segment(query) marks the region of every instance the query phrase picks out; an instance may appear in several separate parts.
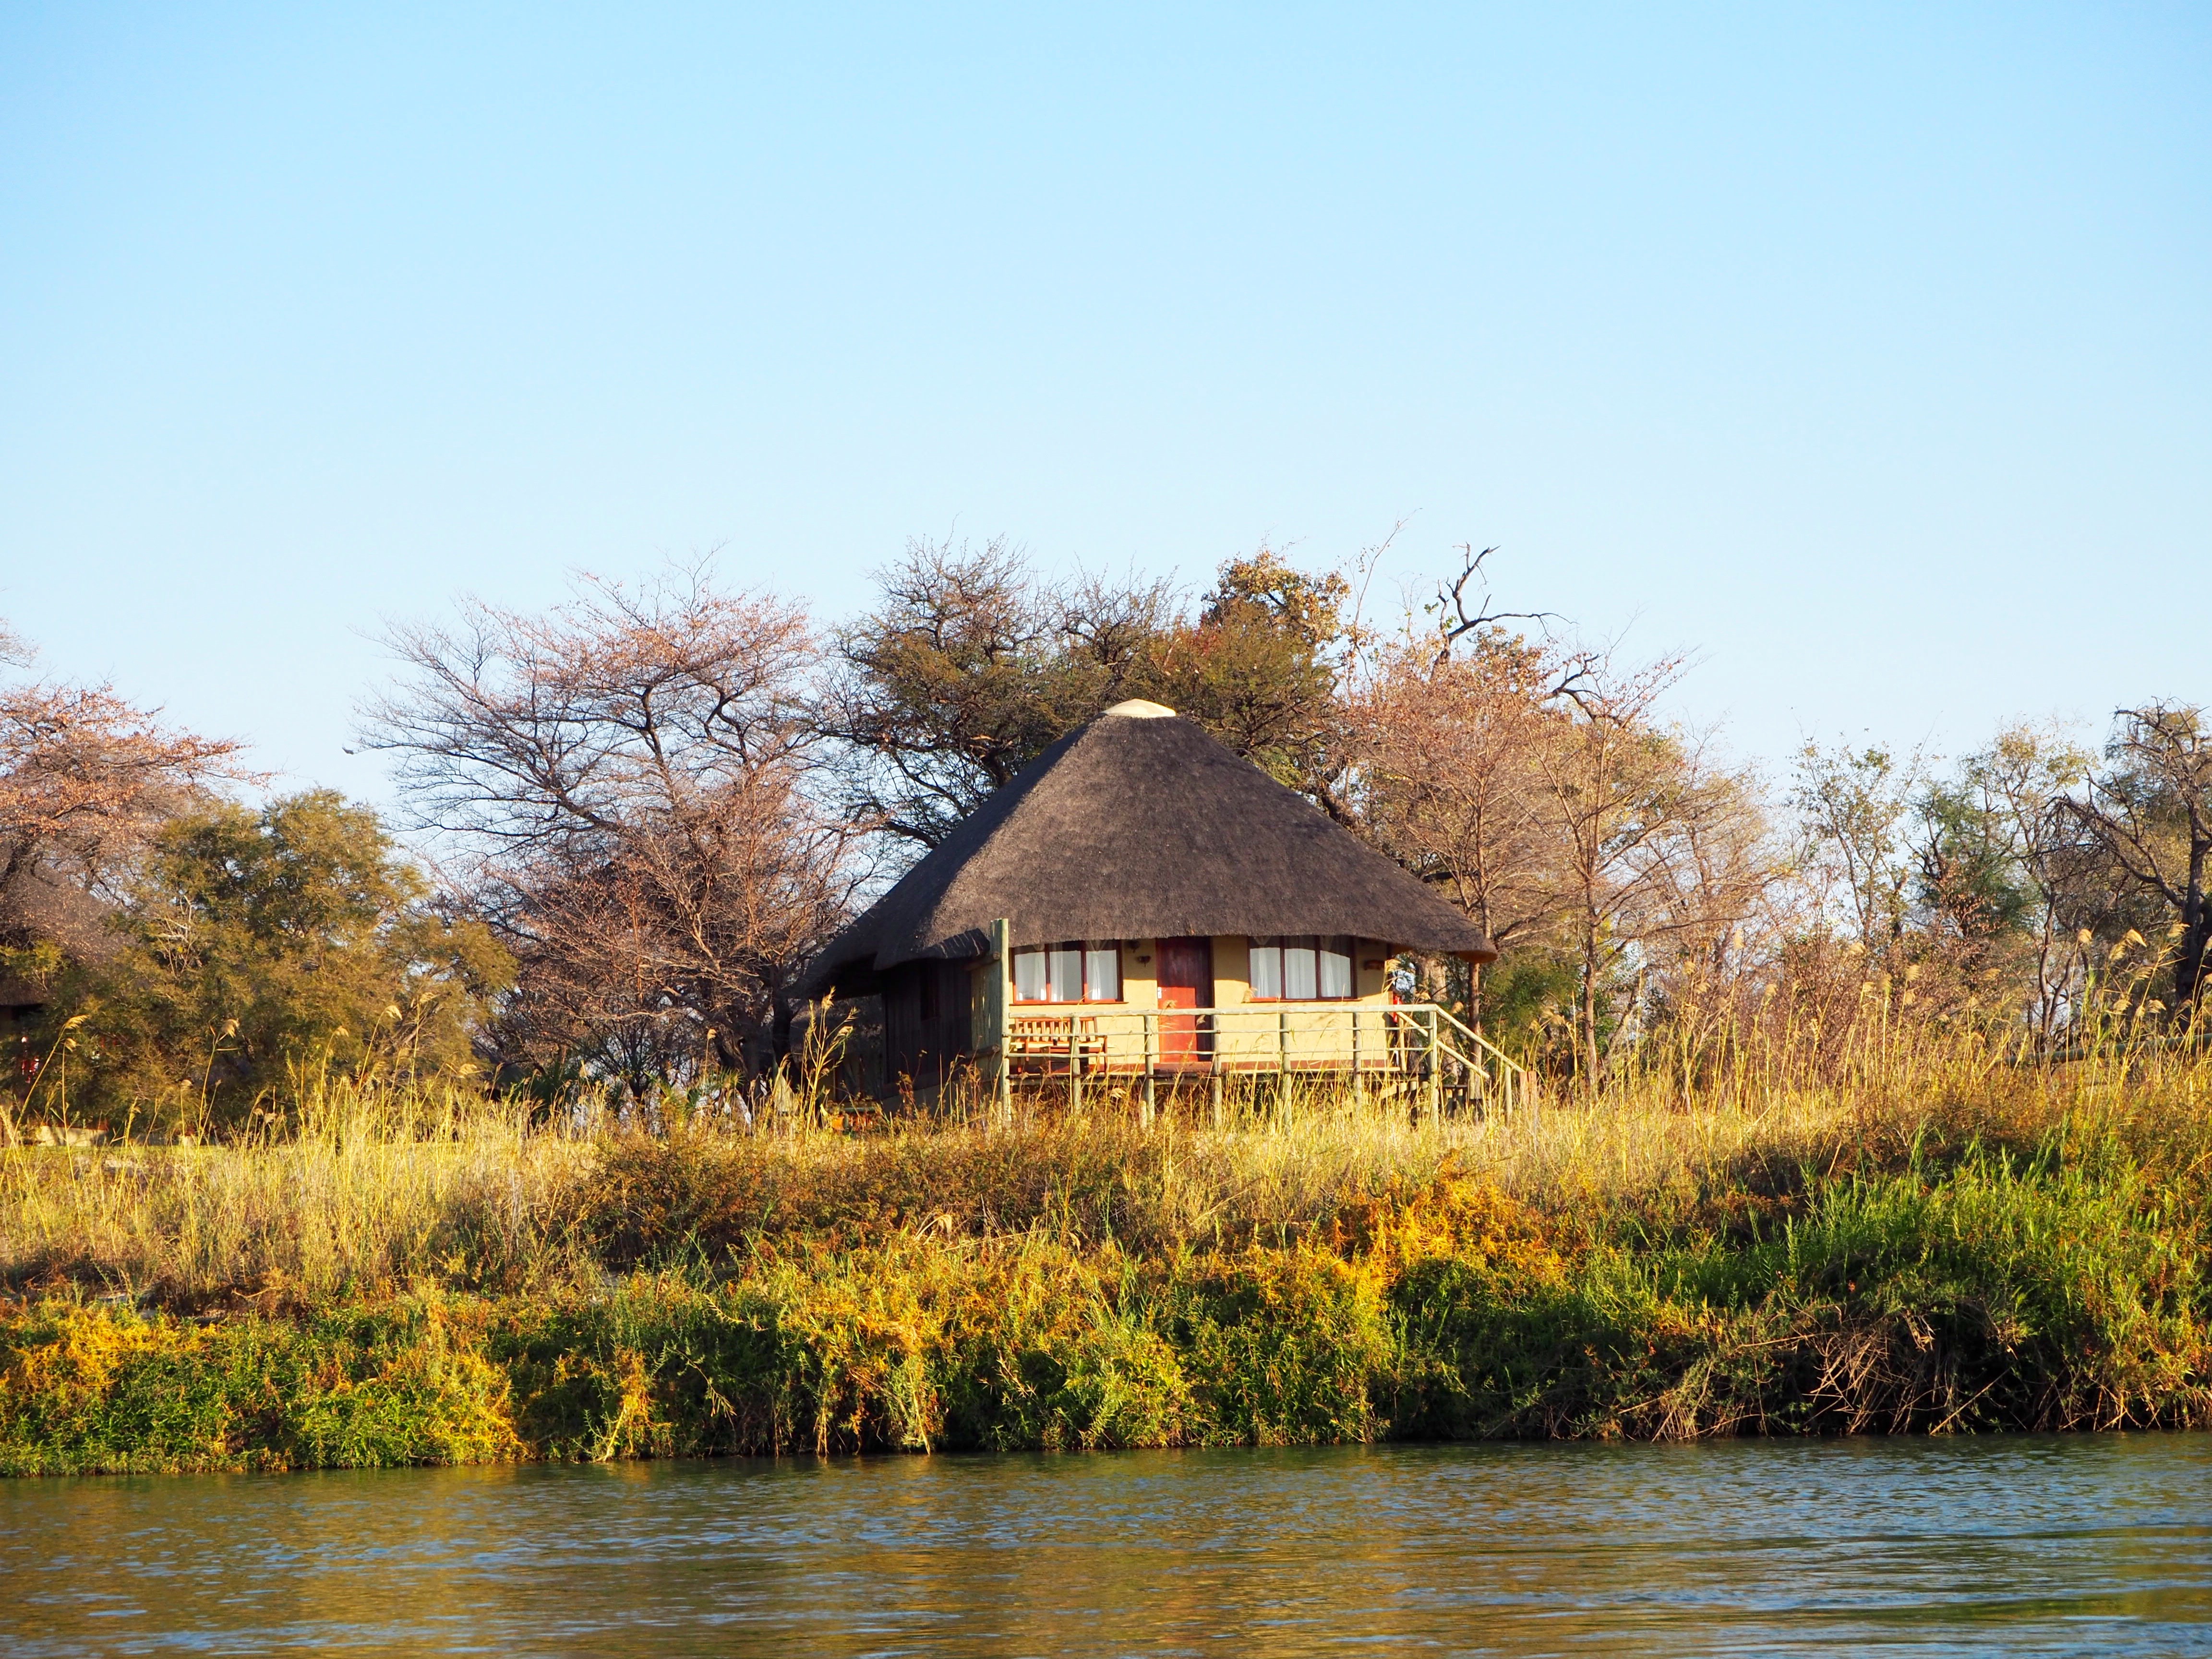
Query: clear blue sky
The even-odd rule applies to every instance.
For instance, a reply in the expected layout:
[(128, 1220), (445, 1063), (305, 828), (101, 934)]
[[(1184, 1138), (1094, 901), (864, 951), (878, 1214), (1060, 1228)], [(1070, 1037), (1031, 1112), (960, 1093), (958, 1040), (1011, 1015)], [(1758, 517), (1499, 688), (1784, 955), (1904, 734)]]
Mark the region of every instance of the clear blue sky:
[(571, 568), (623, 575), (719, 544), (731, 577), (799, 590), (835, 617), (911, 533), (1012, 534), (1042, 559), (1202, 576), (1264, 538), (1329, 562), (1413, 517), (1382, 586), (1494, 541), (1505, 598), (1561, 610), (1640, 650), (1701, 649), (1677, 708), (1777, 759), (1807, 730), (1966, 744), (2008, 714), (2104, 712), (2154, 694), (2212, 700), (2212, 11), (2173, 6), (1321, 9), (412, 9), (14, 6), (0, 15), (0, 609), (62, 674), (106, 677), (199, 728), (249, 738), (292, 777), (383, 795), (380, 763), (343, 754), (355, 699), (382, 674), (376, 618), (441, 611), (461, 589), (526, 605), (554, 598)]

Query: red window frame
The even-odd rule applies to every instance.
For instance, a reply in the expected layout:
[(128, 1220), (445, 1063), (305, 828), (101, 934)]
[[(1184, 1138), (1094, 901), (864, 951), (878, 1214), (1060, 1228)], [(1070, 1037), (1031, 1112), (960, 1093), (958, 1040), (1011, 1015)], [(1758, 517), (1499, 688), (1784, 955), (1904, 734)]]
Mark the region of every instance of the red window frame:
[[(1246, 983), (1249, 1002), (1358, 1001), (1361, 939), (1354, 936), (1327, 935), (1254, 936), (1247, 939), (1248, 954)], [(1316, 994), (1310, 998), (1289, 996), (1287, 975), (1279, 955), (1284, 949), (1310, 945), (1316, 952)], [(1341, 956), (1346, 962), (1348, 990), (1340, 994), (1325, 994), (1320, 990), (1321, 956), (1324, 954)], [(1250, 956), (1265, 948), (1279, 952), (1276, 981), (1284, 989), (1277, 995), (1261, 995), (1256, 988), (1259, 978)]]
[[(1078, 939), (1015, 948), (1012, 975), (1015, 1006), (1025, 1007), (1057, 1007), (1117, 1004), (1125, 1000), (1121, 961), (1121, 941)], [(1082, 962), (1082, 994), (1073, 998), (1057, 998), (1051, 996), (1050, 965), (1054, 953), (1073, 953)], [(1020, 994), (1020, 959), (1027, 955), (1044, 957), (1047, 994), (1040, 999)], [(1114, 980), (1112, 995), (1095, 995), (1091, 976), (1092, 957), (1102, 955), (1111, 956)]]

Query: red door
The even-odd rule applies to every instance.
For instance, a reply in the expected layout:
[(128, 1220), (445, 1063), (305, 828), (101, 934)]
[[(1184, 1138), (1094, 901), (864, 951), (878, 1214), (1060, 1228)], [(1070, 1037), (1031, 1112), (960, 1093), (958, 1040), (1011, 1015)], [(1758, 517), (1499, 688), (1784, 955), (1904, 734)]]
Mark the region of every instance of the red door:
[[(1202, 936), (1158, 939), (1158, 1006), (1164, 1010), (1193, 1010), (1210, 1008), (1213, 1002), (1210, 939)], [(1159, 1060), (1164, 1066), (1192, 1065), (1202, 1062), (1212, 1052), (1210, 1023), (1192, 1013), (1179, 1018), (1164, 1014), (1159, 1022)]]

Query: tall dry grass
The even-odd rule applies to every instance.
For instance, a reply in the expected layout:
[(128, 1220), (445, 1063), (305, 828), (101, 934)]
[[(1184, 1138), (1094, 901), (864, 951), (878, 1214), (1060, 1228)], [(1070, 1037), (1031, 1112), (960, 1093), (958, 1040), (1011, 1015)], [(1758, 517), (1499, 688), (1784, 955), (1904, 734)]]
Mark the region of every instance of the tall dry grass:
[(2212, 1165), (2212, 1058), (2197, 1050), (2120, 1042), (2060, 1064), (2027, 1064), (1966, 1037), (1893, 1031), (1844, 1066), (1743, 1044), (1690, 1054), (1653, 1048), (1595, 1097), (1563, 1097), (1510, 1117), (1424, 1117), (1408, 1106), (1317, 1086), (1256, 1084), (1233, 1093), (1220, 1121), (1203, 1101), (1176, 1102), (1142, 1128), (1133, 1095), (1094, 1088), (1076, 1112), (1057, 1091), (1024, 1097), (1014, 1121), (854, 1119), (805, 1104), (749, 1125), (676, 1114), (649, 1135), (603, 1114), (546, 1126), (520, 1105), (440, 1091), (311, 1079), (271, 1127), (224, 1145), (0, 1149), (0, 1284), (22, 1292), (66, 1287), (186, 1308), (247, 1299), (272, 1309), (428, 1287), (503, 1291), (597, 1281), (605, 1270), (683, 1263), (711, 1274), (763, 1242), (846, 1247), (911, 1233), (943, 1238), (1022, 1236), (1158, 1253), (1295, 1242), (1368, 1194), (1423, 1188), (1449, 1167), (1575, 1228), (1723, 1226), (1788, 1214), (1809, 1184), (1984, 1148), (2114, 1147), (2176, 1190), (2200, 1193)]
[(191, 1146), (124, 1143), (87, 1148), (21, 1146), (0, 1151), (0, 1281), (23, 1291), (73, 1285), (101, 1294), (181, 1305), (242, 1297), (274, 1309), (424, 1284), (488, 1289), (517, 1289), (575, 1269), (563, 1199), (592, 1160), (589, 1138), (533, 1125), (525, 1107), (442, 1089), (319, 1079), (304, 1087), (283, 1116), (230, 1142)]
[(1394, 1437), (1625, 1436), (2178, 1426), (2212, 1423), (2212, 1275), (2207, 1275), (2212, 1060), (2178, 1047), (2135, 1043), (2043, 1066), (1930, 1037), (1884, 1065), (1739, 1073), (1625, 1068), (1606, 1091), (1509, 1117), (1440, 1117), (1320, 1088), (1238, 1090), (1218, 1121), (1207, 1100), (1175, 1102), (1147, 1124), (1126, 1093), (1026, 1097), (1011, 1121), (856, 1119), (817, 1104), (742, 1125), (664, 1101), (647, 1129), (611, 1115), (548, 1127), (518, 1106), (432, 1093), (336, 1085), (306, 1091), (284, 1127), (211, 1147), (14, 1148), (0, 1157), (0, 1474), (897, 1448), (1282, 1443)]

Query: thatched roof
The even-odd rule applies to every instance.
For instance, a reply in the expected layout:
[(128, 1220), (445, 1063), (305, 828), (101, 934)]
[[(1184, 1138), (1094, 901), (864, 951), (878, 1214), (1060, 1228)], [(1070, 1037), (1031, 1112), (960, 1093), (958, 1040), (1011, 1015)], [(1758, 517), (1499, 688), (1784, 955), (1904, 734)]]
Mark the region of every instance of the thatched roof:
[(914, 960), (987, 955), (991, 922), (1006, 917), (1014, 945), (1074, 939), (1334, 933), (1488, 961), (1497, 952), (1477, 928), (1409, 874), (1192, 723), (1155, 703), (1122, 702), (1053, 746), (1012, 783), (996, 793), (823, 951), (799, 981), (806, 994), (866, 993), (878, 971)]

